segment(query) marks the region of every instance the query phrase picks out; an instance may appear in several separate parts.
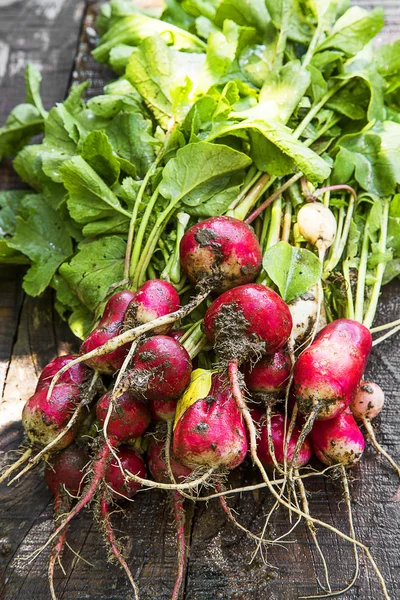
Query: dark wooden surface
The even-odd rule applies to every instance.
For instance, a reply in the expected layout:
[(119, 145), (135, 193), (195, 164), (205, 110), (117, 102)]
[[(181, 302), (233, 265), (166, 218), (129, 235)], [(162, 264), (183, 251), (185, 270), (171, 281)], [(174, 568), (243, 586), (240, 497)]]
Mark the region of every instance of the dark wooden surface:
[[(183, 597), (187, 600), (290, 600), (316, 592), (315, 571), (321, 574), (321, 565), (304, 526), (300, 525), (289, 538), (295, 543), (271, 547), (267, 555), (268, 567), (258, 558), (249, 565), (254, 545), (228, 522), (217, 502), (213, 501), (207, 505), (187, 506), (187, 544), (189, 548)], [(86, 29), (92, 25), (93, 3), (77, 0), (0, 0), (0, 124), (4, 121), (10, 109), (23, 99), (23, 68), (28, 60), (37, 64), (44, 74), (43, 97), (46, 108), (63, 98), (72, 79), (92, 79), (92, 93), (98, 93), (109, 74), (106, 69), (96, 67), (88, 54), (90, 40)], [(20, 416), (23, 404), (32, 392), (41, 369), (56, 354), (65, 352), (77, 345), (67, 328), (53, 312), (51, 293), (34, 300), (24, 297), (21, 291), (22, 269), (0, 266), (0, 389), (2, 396), (0, 407), (0, 466), (12, 458), (22, 439)], [(41, 469), (36, 469), (14, 488), (0, 487), (0, 600), (46, 600), (50, 598), (46, 575), (47, 551), (31, 564), (26, 558), (45, 541), (52, 529), (52, 506), (50, 494), (44, 484)], [(392, 598), (400, 598), (400, 488), (396, 477), (369, 445), (362, 464), (353, 471), (352, 493), (356, 536), (371, 548), (385, 578)], [(175, 552), (171, 513), (168, 496), (148, 491), (138, 495), (123, 515), (115, 516), (116, 529), (129, 534), (127, 553), (132, 570), (140, 586), (142, 600), (168, 600), (175, 578)], [(87, 565), (68, 549), (63, 559), (66, 576), (57, 570), (56, 589), (59, 600), (124, 600), (132, 597), (129, 586), (119, 569), (107, 562), (106, 549), (89, 510), (71, 525), (69, 540), (74, 551), (93, 566)], [(400, 343), (398, 338), (386, 342), (373, 351), (367, 373), (384, 388), (387, 399), (378, 427), (379, 439), (392, 454), (400, 459)], [(329, 480), (315, 480), (306, 487), (312, 492), (311, 509), (313, 514), (348, 532), (348, 525), (339, 485)], [(319, 531), (319, 541), (328, 561), (333, 585), (340, 586), (351, 577), (354, 568), (351, 547), (325, 531)], [(232, 498), (231, 503), (243, 524), (255, 532), (260, 530), (271, 503), (269, 495), (262, 492)], [(342, 598), (349, 600), (381, 599), (382, 595), (372, 570), (361, 557), (361, 575), (355, 587)], [(382, 297), (378, 322), (386, 322), (399, 316), (400, 285), (388, 286)], [(400, 4), (398, 0), (383, 2), (387, 11), (387, 23), (381, 40), (392, 39), (400, 33)], [(0, 190), (19, 186), (7, 162), (0, 165)], [(287, 516), (280, 510), (272, 525), (271, 534), (284, 533), (288, 528)], [(236, 484), (255, 482), (256, 478), (247, 464), (235, 477)], [(378, 2), (358, 2), (367, 8), (375, 7)]]

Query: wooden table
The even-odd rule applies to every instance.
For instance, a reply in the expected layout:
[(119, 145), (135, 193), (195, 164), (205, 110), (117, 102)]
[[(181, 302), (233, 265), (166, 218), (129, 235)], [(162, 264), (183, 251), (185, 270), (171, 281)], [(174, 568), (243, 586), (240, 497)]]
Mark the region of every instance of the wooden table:
[[(290, 536), (296, 543), (269, 548), (266, 567), (259, 557), (249, 564), (254, 544), (227, 521), (217, 501), (187, 507), (187, 544), (189, 548), (183, 597), (187, 600), (290, 600), (316, 592), (315, 569), (321, 576), (321, 565), (303, 523)], [(106, 79), (112, 76), (105, 68), (96, 66), (89, 55), (95, 4), (84, 0), (0, 0), (0, 124), (14, 105), (24, 99), (23, 68), (29, 60), (41, 68), (44, 78), (42, 88), (45, 107), (63, 99), (72, 80), (92, 79), (91, 94), (99, 93)], [(23, 403), (32, 394), (41, 368), (57, 354), (77, 347), (77, 343), (53, 310), (51, 292), (35, 299), (24, 296), (21, 290), (22, 268), (0, 266), (0, 389), (2, 393), (0, 408), (0, 466), (5, 463), (7, 453), (16, 450), (22, 441), (20, 418)], [(0, 600), (46, 600), (50, 598), (46, 573), (47, 551), (32, 563), (23, 560), (46, 540), (52, 529), (52, 498), (44, 483), (41, 469), (36, 469), (14, 488), (2, 486), (0, 496)], [(357, 537), (370, 547), (385, 577), (392, 599), (400, 598), (400, 491), (396, 477), (369, 445), (362, 463), (352, 473), (353, 510)], [(116, 528), (129, 534), (127, 549), (128, 561), (140, 586), (142, 600), (168, 600), (173, 586), (176, 564), (171, 511), (168, 497), (157, 492), (148, 491), (139, 495), (122, 516), (115, 516)], [(67, 549), (63, 560), (66, 576), (57, 570), (56, 590), (59, 600), (124, 600), (132, 597), (129, 585), (119, 568), (107, 562), (106, 550), (90, 510), (73, 521), (68, 538), (76, 554)], [(400, 342), (392, 338), (372, 352), (367, 374), (384, 388), (387, 400), (378, 429), (379, 439), (394, 456), (400, 457)], [(307, 484), (313, 494), (311, 512), (347, 532), (348, 524), (339, 483), (320, 479)], [(352, 577), (354, 562), (351, 546), (322, 530), (318, 538), (329, 564), (333, 585), (341, 586)], [(233, 498), (229, 502), (238, 513), (240, 521), (253, 531), (259, 531), (272, 502), (269, 494), (261, 492)], [(353, 589), (342, 597), (348, 599), (377, 599), (382, 597), (375, 575), (361, 556), (361, 576)], [(386, 287), (382, 297), (378, 322), (387, 322), (399, 316), (399, 284)], [(400, 0), (386, 0), (387, 24), (380, 39), (392, 39), (400, 34)], [(8, 162), (0, 164), (0, 189), (20, 187)], [(275, 535), (288, 529), (287, 516), (280, 510), (269, 533)], [(249, 483), (256, 480), (248, 465), (235, 476), (235, 483)], [(358, 3), (370, 9), (380, 3), (363, 1)]]

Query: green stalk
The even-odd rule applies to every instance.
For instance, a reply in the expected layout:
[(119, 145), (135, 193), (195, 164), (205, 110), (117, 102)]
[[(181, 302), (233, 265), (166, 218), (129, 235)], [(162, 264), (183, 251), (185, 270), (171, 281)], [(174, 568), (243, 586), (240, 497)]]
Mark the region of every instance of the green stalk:
[(369, 247), (369, 228), (368, 221), (366, 221), (363, 238), (361, 255), (360, 258), (360, 262), (358, 270), (358, 275), (356, 295), (355, 310), (355, 320), (363, 323), (364, 305), (365, 286), (367, 267)]
[(343, 275), (346, 282), (346, 291), (347, 299), (346, 312), (345, 317), (354, 320), (355, 316), (354, 304), (351, 285), (350, 277), (349, 262), (345, 260), (342, 267), (343, 271)]
[(245, 180), (243, 188), (237, 197), (232, 202), (229, 206), (227, 215), (229, 211), (233, 211), (238, 205), (246, 195), (249, 190), (255, 185), (262, 175), (262, 172), (256, 170), (256, 172), (246, 184), (246, 181), (251, 171), (253, 174), (253, 169), (254, 165), (251, 166)]
[(134, 233), (139, 208), (149, 181), (162, 158), (163, 154), (163, 149), (158, 155), (148, 170), (139, 189), (134, 205), (131, 217), (128, 235), (124, 269), (124, 278), (127, 279), (130, 273), (131, 256)]
[[(383, 279), (386, 263), (382, 262), (376, 266), (375, 281), (372, 288), (372, 291), (369, 303), (364, 319), (363, 324), (369, 329), (372, 325), (376, 311)], [(386, 249), (389, 212), (389, 206), (390, 202), (389, 199), (384, 199), (381, 221), (381, 225), (380, 236), (378, 244), (379, 252), (385, 253)]]
[[(334, 269), (340, 260), (343, 254), (347, 241), (349, 233), (354, 210), (355, 202), (354, 198), (351, 194), (350, 198), (347, 211), (342, 233), (340, 239), (340, 241), (335, 249), (332, 254), (325, 267), (324, 278)], [(336, 245), (336, 239), (335, 242)]]
[(279, 242), (280, 238), (281, 223), (282, 215), (282, 197), (280, 196), (275, 199), (272, 205), (271, 214), (271, 218), (269, 231), (266, 248), (269, 248)]
[(325, 280), (329, 274), (337, 263), (336, 258), (341, 239), (344, 221), (345, 215), (345, 211), (343, 206), (339, 210), (338, 218), (336, 218), (337, 225), (337, 229), (335, 239), (330, 249), (323, 276)]
[(146, 230), (149, 221), (154, 207), (158, 198), (159, 194), (159, 186), (158, 186), (151, 197), (148, 203), (140, 223), (139, 229), (137, 233), (134, 245), (130, 262), (130, 267), (129, 274), (132, 285), (131, 289), (135, 291), (137, 290), (135, 277), (135, 273), (137, 270), (138, 263), (140, 256), (142, 245), (143, 240)]
[(185, 233), (185, 230), (190, 219), (189, 215), (183, 212), (179, 212), (176, 216), (177, 220), (176, 239), (174, 253), (171, 257), (168, 269), (164, 270), (162, 278), (169, 278), (173, 283), (178, 284), (181, 278), (180, 250), (180, 243)]
[(159, 216), (148, 238), (145, 246), (142, 252), (140, 254), (141, 244), (138, 250), (137, 265), (133, 274), (134, 278), (132, 286), (132, 289), (138, 289), (143, 279), (146, 270), (159, 239), (172, 213), (181, 200), (179, 199), (172, 202)]
[(264, 245), (267, 238), (267, 235), (270, 222), (271, 218), (271, 206), (268, 206), (265, 211), (264, 214), (263, 223), (263, 227), (262, 232), (260, 238), (260, 246), (263, 250), (264, 249)]
[(283, 219), (283, 224), (282, 229), (281, 240), (284, 241), (289, 242), (292, 223), (292, 205), (290, 199), (287, 199), (285, 205), (285, 211)]
[(271, 177), (265, 172), (262, 177), (256, 183), (249, 193), (230, 215), (238, 219), (243, 221), (247, 214), (269, 187), (275, 182), (277, 178), (273, 176)]
[(331, 99), (348, 81), (338, 81), (320, 100), (320, 101), (313, 105), (310, 110), (302, 121), (298, 126), (293, 133), (294, 137), (299, 138), (309, 124), (317, 114), (322, 107)]

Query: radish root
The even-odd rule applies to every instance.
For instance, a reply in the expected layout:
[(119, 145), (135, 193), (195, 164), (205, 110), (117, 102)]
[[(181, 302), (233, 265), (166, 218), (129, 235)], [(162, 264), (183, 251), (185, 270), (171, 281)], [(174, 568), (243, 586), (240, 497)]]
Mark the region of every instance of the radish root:
[(105, 497), (102, 497), (100, 501), (100, 506), (105, 535), (110, 547), (112, 553), (120, 565), (124, 570), (130, 582), (134, 592), (135, 600), (139, 600), (139, 589), (135, 581), (127, 563), (122, 554), (112, 526), (109, 510), (109, 504)]

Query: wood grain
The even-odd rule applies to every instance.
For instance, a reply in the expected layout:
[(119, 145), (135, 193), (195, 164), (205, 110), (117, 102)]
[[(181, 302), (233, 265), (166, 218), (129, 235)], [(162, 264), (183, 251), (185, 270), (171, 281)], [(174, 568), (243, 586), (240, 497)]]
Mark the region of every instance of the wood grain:
[[(315, 572), (322, 577), (320, 560), (303, 525), (298, 526), (288, 538), (292, 543), (270, 547), (266, 557), (267, 565), (258, 557), (250, 564), (254, 544), (228, 522), (217, 500), (188, 506), (187, 525), (187, 543), (189, 547), (184, 598), (188, 600), (289, 600), (317, 592)], [(92, 43), (93, 14), (98, 3), (79, 0), (0, 0), (0, 124), (14, 104), (24, 99), (22, 67), (28, 59), (41, 66), (44, 74), (43, 96), (46, 107), (64, 97), (71, 80), (91, 80), (91, 95), (99, 94), (104, 83), (111, 75), (107, 68), (95, 64), (89, 53)], [(39, 371), (52, 357), (76, 347), (76, 342), (54, 313), (50, 292), (37, 299), (24, 298), (21, 290), (23, 268), (0, 267), (0, 388), (3, 394), (0, 409), (0, 467), (23, 440), (19, 419), (23, 403), (33, 390)], [(33, 564), (23, 559), (44, 542), (52, 529), (52, 507), (50, 494), (44, 484), (40, 468), (12, 489), (2, 486), (0, 520), (0, 600), (46, 600), (50, 598), (46, 574), (48, 553), (44, 552)], [(381, 569), (393, 599), (400, 598), (400, 489), (396, 476), (369, 444), (362, 464), (352, 471), (353, 510), (357, 536), (370, 547)], [(140, 586), (142, 600), (169, 600), (176, 569), (172, 515), (168, 496), (148, 491), (142, 493), (113, 520), (117, 529), (130, 535), (126, 551), (130, 566)], [(97, 525), (89, 509), (72, 523), (68, 538), (74, 550), (94, 566), (88, 566), (68, 549), (63, 559), (66, 577), (59, 569), (56, 574), (56, 593), (60, 600), (123, 600), (133, 597), (123, 573), (107, 561), (107, 552)], [(387, 402), (377, 427), (379, 439), (394, 456), (400, 457), (400, 347), (399, 338), (394, 338), (375, 348), (369, 361), (368, 376), (384, 388)], [(339, 481), (315, 480), (306, 484), (312, 495), (310, 506), (313, 514), (347, 532), (348, 524)], [(354, 560), (351, 547), (328, 532), (319, 530), (318, 539), (329, 563), (333, 587), (341, 587), (352, 576)], [(241, 523), (253, 531), (260, 531), (272, 502), (268, 494), (261, 492), (228, 499)], [(353, 589), (342, 597), (346, 600), (377, 599), (383, 597), (375, 576), (362, 557), (361, 576)], [(400, 285), (394, 284), (385, 288), (377, 321), (383, 323), (398, 317)], [(385, 1), (387, 23), (381, 40), (394, 39), (400, 32), (399, 2)], [(259, 480), (248, 463), (234, 473), (232, 482), (237, 486)], [(268, 531), (273, 537), (282, 534), (290, 528), (286, 514), (281, 510)], [(0, 165), (0, 188), (18, 186), (7, 163)], [(379, 3), (360, 1), (361, 6), (371, 9)], [(82, 29), (81, 24), (84, 9), (87, 17)]]

